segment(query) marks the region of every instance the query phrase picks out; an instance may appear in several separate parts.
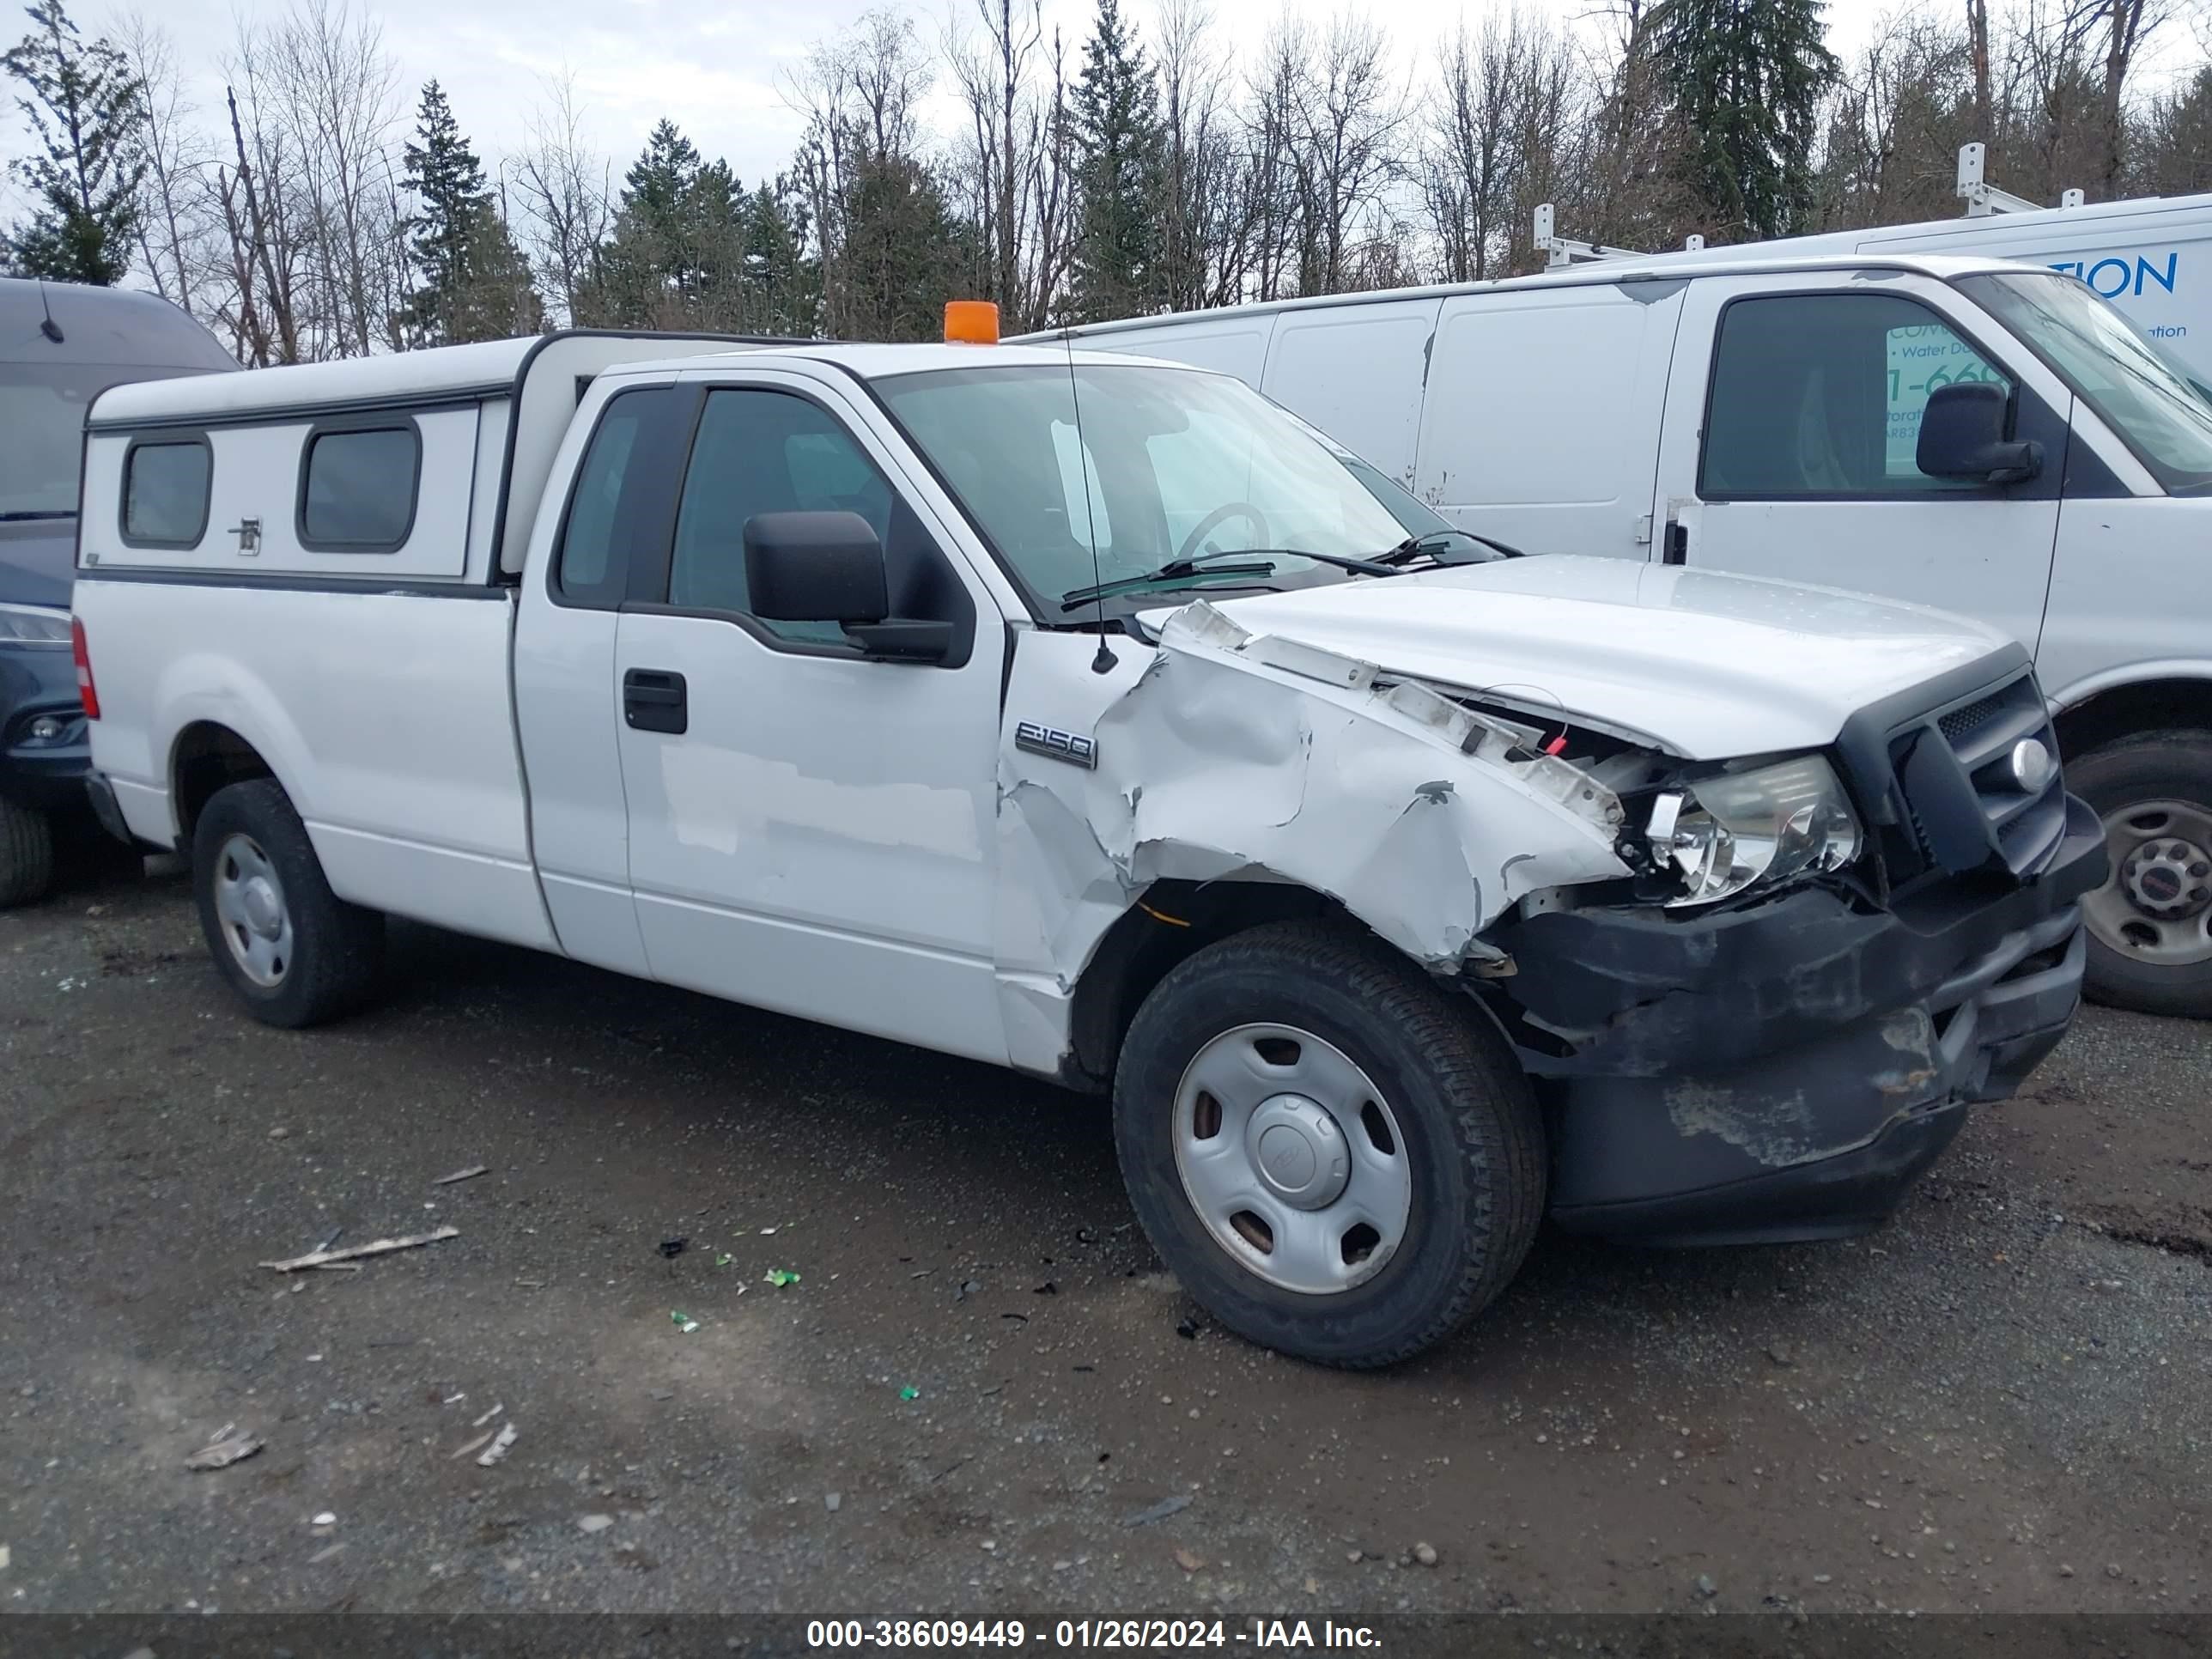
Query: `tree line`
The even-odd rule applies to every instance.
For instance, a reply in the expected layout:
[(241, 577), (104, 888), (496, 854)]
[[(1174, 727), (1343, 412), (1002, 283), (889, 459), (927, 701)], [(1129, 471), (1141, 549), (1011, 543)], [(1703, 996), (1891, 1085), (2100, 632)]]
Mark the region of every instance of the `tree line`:
[[(142, 15), (88, 40), (58, 0), (36, 0), (24, 40), (2, 58), (35, 143), (12, 167), (33, 206), (5, 241), (17, 273), (149, 286), (210, 324), (249, 365), (311, 361), (582, 325), (879, 339), (933, 338), (946, 297), (995, 300), (1008, 332), (1116, 316), (1522, 272), (1542, 264), (1530, 232), (1534, 207), (1555, 203), (1563, 232), (1607, 245), (1661, 248), (1952, 216), (1959, 146), (1987, 143), (1990, 176), (2014, 193), (2052, 204), (2070, 185), (2100, 198), (2212, 190), (2212, 76), (2195, 0), (1911, 0), (1847, 62), (1828, 48), (1821, 0), (1620, 0), (1567, 24), (1527, 3), (1462, 21), (1441, 40), (1393, 40), (1371, 9), (1279, 21), (1260, 41), (1231, 42), (1200, 0), (1158, 0), (1141, 17), (1119, 0), (1099, 0), (1080, 41), (1047, 27), (1038, 0), (956, 0), (944, 19), (887, 8), (816, 47), (786, 88), (805, 125), (787, 167), (749, 185), (663, 118), (623, 170), (588, 144), (573, 82), (548, 85), (521, 146), (489, 173), (436, 81), (408, 103), (376, 24), (349, 0), (301, 0), (278, 19), (242, 21), (221, 61), (226, 96), (215, 111), (190, 105), (173, 40)], [(2148, 81), (2150, 51), (2192, 36), (2194, 67)], [(933, 131), (922, 112), (933, 90), (951, 93), (957, 119)]]

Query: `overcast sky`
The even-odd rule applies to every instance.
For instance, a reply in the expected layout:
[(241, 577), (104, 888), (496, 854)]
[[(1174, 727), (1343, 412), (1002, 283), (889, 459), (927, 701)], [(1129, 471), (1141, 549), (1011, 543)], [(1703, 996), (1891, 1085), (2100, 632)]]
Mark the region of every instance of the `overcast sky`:
[[(398, 64), (409, 113), (425, 80), (441, 81), (463, 127), (488, 160), (521, 147), (545, 76), (571, 70), (586, 107), (590, 140), (621, 169), (638, 152), (653, 120), (669, 115), (708, 156), (723, 155), (748, 183), (787, 166), (800, 128), (785, 98), (784, 82), (816, 41), (838, 32), (871, 8), (867, 0), (346, 0), (381, 26), (386, 46)], [(158, 19), (174, 39), (196, 101), (212, 112), (222, 103), (221, 64), (239, 16), (280, 15), (287, 0), (71, 0), (71, 12), (91, 36), (131, 9)], [(1479, 21), (1494, 0), (1364, 0), (1361, 9), (1384, 19), (1407, 74), (1462, 15)], [(1324, 20), (1339, 8), (1328, 0), (1210, 0), (1222, 42), (1251, 46), (1287, 10)], [(1830, 0), (1831, 40), (1840, 52), (1856, 47), (1889, 6), (1884, 0)], [(1074, 47), (1088, 31), (1094, 0), (1046, 0), (1047, 29), (1057, 23)], [(975, 0), (927, 0), (908, 6), (926, 39), (935, 40), (951, 10), (971, 18)], [(1524, 9), (1567, 21), (1588, 15), (1599, 0), (1522, 0)], [(1147, 30), (1152, 0), (1123, 0), (1125, 11)]]

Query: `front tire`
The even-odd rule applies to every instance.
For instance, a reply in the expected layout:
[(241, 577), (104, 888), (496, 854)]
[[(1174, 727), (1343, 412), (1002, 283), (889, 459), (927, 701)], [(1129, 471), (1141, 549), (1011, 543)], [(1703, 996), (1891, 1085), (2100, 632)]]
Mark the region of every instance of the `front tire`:
[(2108, 1005), (2155, 1014), (2212, 1018), (2212, 731), (2169, 730), (2136, 735), (2106, 745), (2067, 764), (2067, 784), (2097, 811), (2106, 828), (2111, 872), (2105, 884), (2083, 900), (2088, 936), (2085, 991), (2091, 999)]
[(0, 797), (0, 909), (28, 903), (44, 896), (52, 886), (54, 872), (54, 842), (48, 814)]
[(1253, 929), (1200, 950), (1168, 975), (1140, 1006), (1122, 1046), (1113, 1102), (1117, 1150), (1133, 1205), (1153, 1245), (1188, 1291), (1228, 1329), (1291, 1356), (1347, 1369), (1389, 1366), (1437, 1343), (1495, 1298), (1519, 1270), (1544, 1212), (1545, 1155), (1539, 1110), (1511, 1052), (1474, 1009), (1373, 940), (1340, 927), (1297, 921)]
[(362, 1005), (374, 991), (382, 967), (385, 922), (381, 914), (343, 902), (331, 891), (303, 824), (280, 785), (267, 778), (227, 786), (210, 799), (200, 814), (193, 836), (193, 884), (204, 934), (218, 969), (256, 1018), (292, 1030), (326, 1022)]

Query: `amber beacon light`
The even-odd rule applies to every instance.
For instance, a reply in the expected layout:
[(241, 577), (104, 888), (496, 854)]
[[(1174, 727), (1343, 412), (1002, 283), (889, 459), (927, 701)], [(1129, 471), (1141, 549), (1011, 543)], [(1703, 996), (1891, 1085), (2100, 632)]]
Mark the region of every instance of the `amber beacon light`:
[(993, 301), (972, 300), (947, 301), (945, 307), (944, 337), (947, 343), (996, 343), (1000, 338), (998, 307)]

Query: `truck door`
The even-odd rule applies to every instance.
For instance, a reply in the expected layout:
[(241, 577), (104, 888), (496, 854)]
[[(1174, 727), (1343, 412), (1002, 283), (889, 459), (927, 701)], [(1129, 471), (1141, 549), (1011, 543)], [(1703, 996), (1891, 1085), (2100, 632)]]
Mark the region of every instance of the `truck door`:
[[(1820, 584), (1935, 605), (1989, 623), (2036, 649), (2051, 578), (2070, 393), (2026, 352), (1988, 349), (1975, 336), (1977, 312), (1939, 282), (1899, 273), (1822, 271), (1699, 280), (1691, 283), (1667, 397), (1655, 557), (1668, 562)], [(1921, 474), (1914, 460), (1922, 415), (1933, 392), (1958, 380), (1991, 380), (2017, 391), (2016, 432), (2045, 442), (2045, 465), (2036, 478), (2014, 485), (1966, 484)]]
[[(692, 377), (693, 415), (678, 452), (687, 456), (669, 530), (649, 567), (635, 571), (617, 630), (614, 666), (630, 877), (647, 960), (655, 978), (747, 1003), (1003, 1064), (1006, 1054), (991, 955), (1002, 616), (902, 478), (901, 460), (842, 390), (769, 368)], [(960, 643), (944, 665), (869, 660), (832, 624), (763, 620), (749, 607), (744, 530), (756, 514), (816, 510), (857, 511), (884, 545), (895, 613), (953, 621)]]

